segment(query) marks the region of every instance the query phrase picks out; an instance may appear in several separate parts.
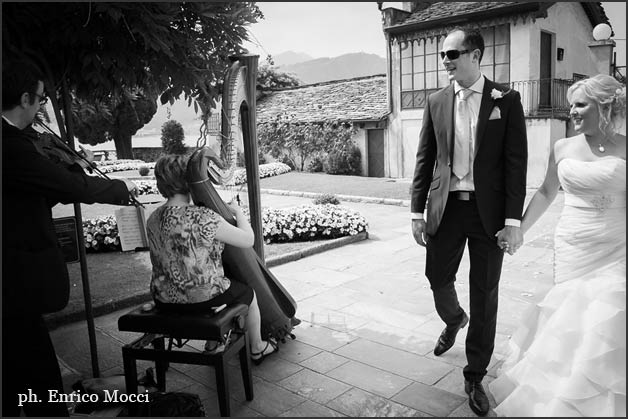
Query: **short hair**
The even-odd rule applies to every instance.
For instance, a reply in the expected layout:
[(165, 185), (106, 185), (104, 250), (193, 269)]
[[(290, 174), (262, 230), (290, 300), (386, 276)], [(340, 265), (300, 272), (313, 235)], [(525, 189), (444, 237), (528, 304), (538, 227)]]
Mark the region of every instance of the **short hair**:
[(621, 126), (625, 123), (626, 115), (626, 87), (612, 76), (603, 74), (599, 74), (576, 82), (570, 86), (567, 92), (567, 98), (570, 103), (573, 95), (575, 91), (580, 89), (586, 96), (594, 101), (597, 105), (600, 118), (599, 125), (600, 130), (608, 136), (614, 135)]
[(35, 93), (37, 93), (39, 82), (44, 80), (43, 74), (36, 66), (33, 62), (25, 59), (14, 59), (3, 62), (2, 69), (2, 109), (3, 111), (12, 109), (20, 105), (21, 98), (24, 93), (29, 93), (31, 98), (31, 105), (36, 100)]
[(482, 60), (485, 48), (485, 45), (483, 37), (481, 33), (478, 29), (466, 28), (460, 27), (456, 27), (449, 32), (448, 36), (455, 32), (459, 31), (464, 33), (463, 46), (467, 49), (471, 51), (477, 49), (481, 50), (480, 51), (479, 63)]
[(188, 194), (190, 190), (186, 180), (186, 173), (188, 157), (178, 154), (168, 154), (159, 158), (155, 164), (154, 171), (157, 187), (160, 193), (166, 198), (170, 198), (176, 194)]

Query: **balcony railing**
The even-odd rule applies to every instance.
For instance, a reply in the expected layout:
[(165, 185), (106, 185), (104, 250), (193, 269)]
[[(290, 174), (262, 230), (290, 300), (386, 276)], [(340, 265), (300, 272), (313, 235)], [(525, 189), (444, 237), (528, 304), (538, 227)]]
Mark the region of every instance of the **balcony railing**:
[(207, 128), (208, 132), (210, 135), (214, 135), (218, 134), (221, 130), (221, 116), (219, 111), (214, 111), (209, 117), (207, 123)]
[(509, 82), (510, 87), (520, 93), (525, 117), (555, 118), (567, 118), (569, 113), (569, 105), (566, 95), (568, 89), (574, 81), (570, 79), (543, 79), (519, 81)]
[(621, 83), (625, 84), (626, 82), (626, 66), (613, 66), (613, 76)]

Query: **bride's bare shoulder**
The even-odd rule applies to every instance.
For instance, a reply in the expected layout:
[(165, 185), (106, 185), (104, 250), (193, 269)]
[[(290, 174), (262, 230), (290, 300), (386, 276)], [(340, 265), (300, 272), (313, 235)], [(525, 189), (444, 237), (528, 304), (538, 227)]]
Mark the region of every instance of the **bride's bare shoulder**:
[(578, 145), (581, 139), (581, 135), (578, 135), (570, 137), (566, 137), (555, 140), (553, 147), (555, 155), (559, 156), (566, 153), (570, 150), (575, 149)]

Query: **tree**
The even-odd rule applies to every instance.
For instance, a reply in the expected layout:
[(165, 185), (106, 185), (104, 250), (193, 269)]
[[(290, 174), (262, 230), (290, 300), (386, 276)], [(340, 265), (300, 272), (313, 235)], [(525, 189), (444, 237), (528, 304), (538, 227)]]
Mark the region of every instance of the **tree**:
[(230, 56), (245, 52), (240, 45), (247, 37), (246, 26), (264, 17), (254, 2), (122, 2), (24, 3), (12, 2), (3, 4), (3, 59), (18, 57), (30, 59), (42, 69), (47, 77), (45, 81), (62, 137), (69, 133), (68, 139), (72, 143), (73, 131), (72, 118), (61, 117), (71, 113), (71, 93), (78, 99), (93, 103), (99, 100), (104, 103), (120, 101), (124, 95), (136, 88), (146, 89), (150, 87), (160, 94), (161, 104), (172, 103), (183, 94), (189, 105), (194, 104), (195, 112), (201, 111), (205, 122), (222, 90), (222, 76), (230, 64)]
[(268, 90), (299, 86), (301, 83), (299, 79), (292, 75), (284, 72), (280, 72), (276, 67), (269, 65), (260, 65), (258, 69), (257, 81), (257, 85), (263, 89), (261, 90)]
[(82, 144), (94, 145), (113, 140), (115, 144), (117, 157), (124, 159), (133, 159), (132, 146), (132, 136), (141, 128), (152, 119), (157, 110), (157, 95), (153, 93), (145, 93), (141, 88), (126, 95), (116, 104), (112, 99), (108, 105), (98, 101), (92, 104), (74, 97), (72, 108), (72, 113), (76, 136)]
[(182, 125), (177, 120), (169, 120), (162, 125), (161, 132), (161, 137), (163, 152), (167, 154), (184, 154), (186, 150), (184, 143), (184, 130)]

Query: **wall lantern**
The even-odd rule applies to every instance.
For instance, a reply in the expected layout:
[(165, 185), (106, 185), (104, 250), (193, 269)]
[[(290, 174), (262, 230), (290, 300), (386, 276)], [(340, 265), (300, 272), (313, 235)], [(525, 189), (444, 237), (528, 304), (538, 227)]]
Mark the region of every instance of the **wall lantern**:
[(557, 59), (558, 61), (562, 61), (564, 57), (564, 49), (562, 48), (557, 48)]
[(612, 31), (611, 27), (608, 24), (604, 23), (600, 23), (593, 28), (593, 36), (596, 41), (607, 40), (611, 37)]

